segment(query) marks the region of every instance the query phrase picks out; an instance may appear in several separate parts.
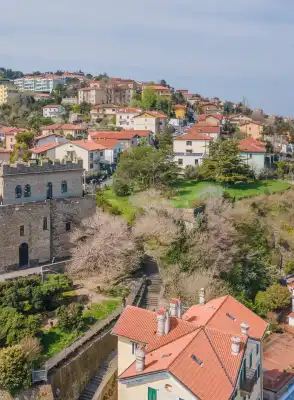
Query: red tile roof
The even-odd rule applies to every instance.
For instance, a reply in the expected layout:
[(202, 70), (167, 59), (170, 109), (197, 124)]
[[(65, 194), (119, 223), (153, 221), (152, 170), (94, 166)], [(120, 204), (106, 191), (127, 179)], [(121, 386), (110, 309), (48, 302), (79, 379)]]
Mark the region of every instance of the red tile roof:
[(62, 131), (69, 130), (84, 130), (86, 129), (81, 126), (73, 124), (51, 124), (53, 125), (49, 125), (40, 127), (40, 129), (41, 131), (46, 130), (58, 130)]
[(42, 108), (58, 108), (62, 106), (59, 104), (49, 104), (51, 105), (47, 105)]
[(202, 119), (202, 121), (207, 119), (209, 117), (213, 117), (219, 120), (220, 120), (224, 117), (220, 114), (211, 114), (205, 115), (207, 114), (200, 114), (199, 117), (200, 122)]
[(113, 131), (99, 132), (101, 131), (95, 132), (89, 132), (89, 136), (94, 139), (110, 139), (125, 140), (129, 140), (133, 139), (137, 134), (136, 131), (128, 130), (130, 131)]
[(175, 109), (179, 109), (186, 108), (186, 105), (177, 104), (175, 105), (174, 106)]
[(149, 134), (153, 134), (153, 132), (149, 130), (134, 130), (134, 132), (140, 136), (144, 136), (145, 137), (149, 135)]
[(95, 143), (99, 144), (108, 149), (112, 149), (115, 148), (118, 142), (118, 140), (116, 139), (94, 139)]
[(167, 115), (163, 113), (156, 111), (152, 111), (154, 110), (150, 111), (146, 110), (147, 111), (144, 111), (138, 115), (133, 118), (137, 118), (143, 116), (141, 115), (147, 114), (155, 118), (167, 119)]
[(104, 150), (106, 147), (100, 143), (95, 142), (97, 141), (81, 140), (75, 140), (77, 141), (72, 141), (70, 142), (74, 145), (76, 145), (88, 151), (93, 151)]
[(142, 109), (136, 108), (121, 108), (117, 110), (117, 113), (141, 113), (142, 111)]
[(181, 136), (176, 137), (174, 140), (207, 140), (209, 141), (214, 139), (212, 137), (202, 133), (193, 131), (191, 132), (189, 132)]
[(49, 142), (45, 144), (44, 145), (33, 148), (31, 150), (33, 154), (39, 154), (45, 152), (54, 148), (58, 146), (59, 144), (60, 143), (53, 142)]
[(248, 139), (241, 140), (238, 144), (239, 150), (243, 152), (247, 152), (254, 153), (254, 152), (259, 153), (266, 153), (266, 147), (265, 143), (252, 138), (248, 138)]
[(12, 134), (16, 135), (18, 133), (22, 133), (26, 132), (26, 129), (19, 128), (13, 127), (5, 127), (1, 128), (1, 133), (4, 134)]
[(220, 133), (220, 127), (218, 126), (212, 126), (204, 124), (199, 124), (201, 125), (196, 124), (186, 131), (188, 133)]
[[(145, 366), (143, 372), (137, 372), (135, 362), (130, 365), (118, 378), (122, 381), (146, 374), (150, 374), (162, 371), (166, 371), (175, 377), (196, 396), (203, 400), (227, 400), (233, 394), (238, 377), (248, 337), (242, 334), (240, 325), (243, 321), (249, 325), (249, 337), (261, 340), (267, 328), (267, 323), (236, 300), (230, 296), (225, 296), (202, 305), (193, 306), (180, 318), (170, 317), (171, 323), (169, 333), (162, 336), (157, 336), (157, 316), (155, 312), (131, 306), (126, 308), (113, 330), (113, 334), (124, 337), (139, 343), (146, 344), (146, 353)], [(240, 352), (236, 355), (232, 355), (232, 337), (240, 338)]]
[(62, 135), (55, 133), (51, 133), (47, 134), (43, 134), (36, 137), (35, 136), (35, 140), (39, 140), (44, 138), (52, 136), (57, 137), (62, 137)]

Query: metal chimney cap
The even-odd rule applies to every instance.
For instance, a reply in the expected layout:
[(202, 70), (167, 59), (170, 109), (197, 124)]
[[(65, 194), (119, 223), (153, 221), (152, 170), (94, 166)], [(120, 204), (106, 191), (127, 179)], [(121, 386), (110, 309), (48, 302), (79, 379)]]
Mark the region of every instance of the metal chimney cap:
[(245, 329), (249, 329), (250, 326), (244, 322), (243, 322), (240, 324), (241, 328)]
[(239, 337), (233, 337), (231, 338), (232, 342), (237, 344), (241, 343), (241, 338)]

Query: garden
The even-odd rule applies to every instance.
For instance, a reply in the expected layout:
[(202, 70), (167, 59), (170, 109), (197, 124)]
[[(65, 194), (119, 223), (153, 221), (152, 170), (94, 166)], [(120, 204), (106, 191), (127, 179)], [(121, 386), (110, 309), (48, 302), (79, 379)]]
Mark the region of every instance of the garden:
[(105, 318), (117, 309), (121, 302), (121, 292), (102, 290), (96, 286), (96, 293), (91, 295), (91, 302), (88, 295), (78, 293), (82, 290), (67, 276), (63, 274), (48, 274), (43, 282), (41, 276), (30, 276), (0, 283), (0, 387), (12, 393), (30, 384), (31, 369), (37, 367), (55, 354), (68, 346), (98, 321)]

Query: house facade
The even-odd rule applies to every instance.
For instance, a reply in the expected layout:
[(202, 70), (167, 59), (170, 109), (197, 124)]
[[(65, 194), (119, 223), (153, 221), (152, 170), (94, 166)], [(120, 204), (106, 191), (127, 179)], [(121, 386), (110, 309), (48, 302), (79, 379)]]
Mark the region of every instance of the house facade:
[(267, 166), (266, 162), (268, 157), (269, 164), (273, 162), (273, 155), (267, 155), (265, 143), (254, 139), (249, 138), (242, 140), (238, 143), (240, 154), (246, 164), (252, 168), (253, 170), (258, 172)]
[(5, 104), (6, 104), (9, 98), (18, 93), (18, 91), (16, 87), (12, 85), (1, 85), (0, 83), (0, 105)]
[(87, 129), (81, 125), (69, 124), (54, 124), (52, 125), (44, 126), (40, 128), (42, 135), (48, 135), (57, 133), (58, 134), (65, 137), (69, 135), (75, 138), (82, 137), (86, 137), (87, 135)]
[(123, 150), (126, 150), (133, 147), (137, 146), (137, 144), (138, 140), (141, 136), (134, 131), (122, 131), (118, 132), (114, 131), (109, 131), (103, 132), (97, 131), (99, 132), (89, 132), (88, 137), (89, 140), (98, 140), (100, 141), (106, 139), (114, 139), (118, 141), (121, 145)]
[(267, 323), (229, 295), (205, 303), (204, 289), (200, 289), (199, 305), (193, 306), (184, 312), (180, 299), (171, 299), (168, 308), (163, 308), (156, 312), (131, 306), (127, 306), (113, 330), (113, 334), (118, 337), (118, 400), (136, 399), (163, 400), (179, 399), (188, 400), (214, 400), (245, 399), (262, 400), (262, 343), (267, 327)]
[(159, 112), (153, 111), (146, 111), (139, 114), (134, 117), (134, 130), (149, 130), (156, 134), (160, 133), (165, 127), (166, 126), (167, 116), (164, 114)]
[(259, 140), (262, 136), (263, 127), (261, 123), (256, 121), (248, 121), (239, 125), (240, 132), (244, 133), (245, 137), (247, 137)]
[(178, 164), (180, 168), (184, 169), (186, 166), (191, 165), (196, 166), (201, 165), (203, 160), (209, 153), (209, 144), (213, 139), (212, 137), (201, 133), (191, 132), (193, 133), (188, 133), (181, 136), (176, 137), (173, 141), (173, 147), (174, 161)]
[(44, 74), (39, 76), (26, 76), (14, 80), (14, 84), (17, 86), (20, 91), (45, 92), (52, 92), (53, 88), (54, 90), (58, 84), (66, 84), (67, 77), (63, 76), (48, 74)]
[(109, 122), (113, 123), (114, 126), (116, 123), (116, 114), (119, 107), (115, 105), (111, 104), (101, 104), (101, 105), (94, 106), (90, 112), (90, 117), (92, 122), (96, 122), (97, 119), (101, 119), (99, 120), (105, 119)]
[(84, 103), (85, 102), (94, 105), (106, 103), (106, 95), (104, 90), (100, 88), (94, 87), (86, 87), (88, 88), (84, 88), (78, 89), (78, 104)]
[(10, 151), (13, 151), (16, 143), (16, 136), (18, 133), (22, 133), (26, 132), (26, 130), (21, 128), (9, 127), (4, 127), (0, 128), (0, 134), (3, 135), (5, 144), (5, 148)]
[(174, 108), (177, 120), (178, 119), (184, 119), (186, 116), (186, 109), (187, 109), (186, 105), (184, 105), (178, 104), (174, 106)]
[(138, 115), (142, 112), (142, 110), (137, 108), (121, 108), (116, 110), (116, 126), (120, 127), (125, 130), (131, 130), (135, 128), (134, 123), (134, 117)]
[(10, 161), (10, 156), (11, 152), (9, 150), (2, 148), (0, 148), (0, 165), (4, 163), (8, 163), (9, 165)]
[(47, 105), (43, 107), (43, 117), (59, 118), (65, 111), (64, 107), (61, 105), (56, 105), (52, 104), (54, 105)]
[(210, 126), (218, 126), (221, 124), (223, 117), (221, 114), (213, 114), (215, 115), (210, 114), (206, 115), (207, 114), (200, 114), (198, 120), (198, 121), (203, 122)]

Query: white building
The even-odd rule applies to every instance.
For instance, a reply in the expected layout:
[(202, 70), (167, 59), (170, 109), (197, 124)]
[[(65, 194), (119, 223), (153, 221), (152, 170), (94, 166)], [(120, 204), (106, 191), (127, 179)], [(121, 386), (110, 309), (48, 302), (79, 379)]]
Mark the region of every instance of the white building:
[(149, 130), (156, 134), (160, 133), (164, 128), (165, 128), (167, 119), (167, 115), (164, 114), (156, 111), (144, 111), (134, 117), (134, 130)]
[(44, 92), (52, 92), (53, 88), (54, 90), (58, 84), (65, 84), (67, 79), (67, 78), (63, 76), (46, 74), (45, 75), (35, 76), (26, 76), (14, 80), (14, 84), (18, 87), (20, 91)]
[(86, 88), (82, 88), (78, 90), (78, 104), (84, 103), (85, 102), (94, 105), (106, 103), (106, 97), (105, 90), (101, 88), (92, 87), (88, 87)]
[(134, 123), (134, 117), (138, 115), (142, 112), (142, 110), (137, 108), (122, 108), (117, 110), (116, 115), (116, 126), (120, 127), (125, 130), (130, 130), (135, 128)]
[(168, 309), (161, 309), (157, 312), (131, 306), (127, 306), (113, 330), (113, 334), (118, 337), (118, 400), (138, 399), (159, 400), (248, 400), (262, 400), (262, 343), (268, 324), (232, 297), (226, 296), (212, 300), (205, 304), (204, 289), (200, 289), (199, 305), (192, 306), (184, 313), (180, 299), (171, 299)]
[(201, 133), (194, 133), (188, 133), (181, 136), (176, 137), (173, 141), (173, 147), (174, 159), (181, 168), (184, 168), (189, 165), (197, 166), (202, 164), (203, 158), (209, 154), (209, 144), (213, 139), (212, 137)]
[(51, 104), (43, 107), (43, 117), (59, 118), (65, 111), (64, 107), (61, 105), (57, 105)]

